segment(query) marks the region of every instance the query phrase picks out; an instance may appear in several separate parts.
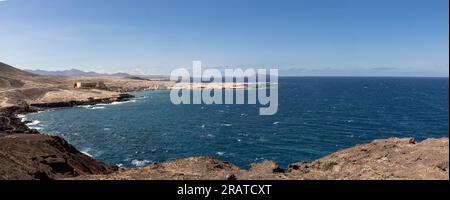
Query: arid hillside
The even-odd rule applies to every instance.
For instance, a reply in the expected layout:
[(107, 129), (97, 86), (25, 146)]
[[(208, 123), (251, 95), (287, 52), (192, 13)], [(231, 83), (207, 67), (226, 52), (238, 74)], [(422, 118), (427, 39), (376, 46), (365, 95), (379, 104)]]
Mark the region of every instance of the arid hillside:
[[(7, 107), (19, 105), (47, 103), (56, 103), (74, 101), (87, 101), (95, 99), (113, 99), (119, 97), (121, 93), (142, 90), (157, 90), (166, 89), (172, 85), (172, 82), (162, 81), (154, 81), (131, 79), (133, 78), (107, 76), (97, 77), (65, 77), (45, 76), (33, 74), (13, 67), (9, 65), (0, 62), (0, 107)], [(94, 88), (88, 89), (74, 89), (74, 83), (79, 82), (100, 82), (104, 82), (107, 88), (101, 89)]]
[(38, 99), (44, 95), (49, 91), (56, 90), (59, 88), (64, 88), (64, 79), (56, 77), (49, 77), (36, 75), (28, 72), (23, 71), (8, 65), (0, 62), (0, 107), (4, 107), (16, 105), (20, 105), (32, 100)]
[(17, 69), (4, 63), (0, 62), (0, 69), (1, 75), (0, 73), (0, 78), (21, 79), (25, 79), (34, 77), (39, 76), (28, 72), (27, 72)]
[(240, 180), (400, 180), (408, 179), (415, 180), (449, 180), (449, 138), (429, 139), (418, 143), (412, 138), (392, 138), (387, 139), (376, 140), (369, 144), (365, 144), (339, 151), (312, 162), (301, 162), (290, 164), (287, 169), (279, 166), (275, 162), (267, 160), (260, 163), (251, 164), (250, 170), (243, 170), (229, 163), (209, 157), (194, 157), (167, 162), (154, 164), (148, 167), (132, 169), (125, 169), (106, 175), (90, 175), (77, 177), (77, 179), (126, 180), (225, 180), (235, 179)]
[(30, 73), (13, 67), (4, 63), (0, 62), (0, 90), (4, 90), (18, 88), (30, 87), (42, 85), (53, 84), (61, 84), (63, 80), (59, 78), (55, 77), (50, 77), (42, 76)]

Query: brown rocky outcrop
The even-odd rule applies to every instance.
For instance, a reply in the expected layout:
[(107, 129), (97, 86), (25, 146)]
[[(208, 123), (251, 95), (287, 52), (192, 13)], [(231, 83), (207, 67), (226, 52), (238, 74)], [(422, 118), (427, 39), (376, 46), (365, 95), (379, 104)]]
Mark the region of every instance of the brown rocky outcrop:
[(0, 180), (23, 180), (38, 179), (42, 180), (49, 179), (59, 179), (91, 174), (105, 174), (113, 172), (118, 167), (107, 165), (81, 153), (63, 139), (59, 137), (39, 134), (9, 134), (0, 136)]
[(103, 98), (97, 99), (92, 98), (87, 100), (76, 100), (59, 102), (39, 103), (32, 103), (31, 106), (41, 108), (51, 108), (70, 107), (86, 105), (94, 105), (104, 103), (109, 103), (116, 102), (127, 101), (133, 98), (134, 98), (134, 96), (130, 94), (124, 93), (116, 97)]
[(312, 179), (327, 180), (331, 179), (336, 180), (350, 179), (355, 180), (362, 180), (375, 179), (380, 180), (413, 179), (425, 180), (432, 179), (449, 180), (449, 142), (448, 138), (434, 139), (428, 139), (418, 143), (412, 138), (393, 138), (383, 140), (376, 140), (371, 143), (357, 146), (340, 151), (312, 162), (300, 162), (289, 165), (286, 171), (282, 169), (273, 161), (265, 161), (255, 164), (251, 164), (251, 170), (243, 170), (229, 163), (209, 157), (194, 157), (163, 163), (158, 163), (144, 168), (128, 169), (123, 169), (108, 175), (97, 175), (81, 176), (76, 179), (127, 180), (172, 180), (176, 179), (189, 180), (268, 180), (303, 180)]
[(316, 179), (382, 179), (449, 179), (449, 174), (448, 170), (449, 162), (449, 142), (448, 138), (432, 139), (428, 139), (421, 142), (417, 142), (412, 138), (391, 138), (389, 139), (376, 140), (368, 144), (359, 145), (355, 147), (339, 151), (323, 158), (310, 163), (298, 163), (289, 165), (289, 173), (293, 178)]
[(26, 106), (24, 107), (12, 107), (0, 109), (0, 180), (19, 180), (42, 179), (60, 179), (79, 176), (79, 175), (98, 174), (106, 174), (118, 170), (116, 166), (107, 165), (81, 153), (63, 139), (59, 137), (44, 135), (33, 129), (29, 129), (22, 121), (14, 116), (17, 114), (37, 111), (34, 108)]

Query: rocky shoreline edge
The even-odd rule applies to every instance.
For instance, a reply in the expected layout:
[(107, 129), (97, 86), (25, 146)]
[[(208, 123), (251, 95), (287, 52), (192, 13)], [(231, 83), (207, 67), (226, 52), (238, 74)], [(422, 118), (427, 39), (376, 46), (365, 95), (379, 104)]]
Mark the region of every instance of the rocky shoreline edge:
[(121, 93), (116, 97), (104, 98), (96, 99), (92, 98), (84, 101), (85, 100), (70, 101), (60, 102), (40, 103), (34, 103), (30, 104), (31, 107), (43, 109), (54, 108), (68, 107), (81, 106), (91, 105), (102, 104), (107, 104), (115, 102), (119, 102), (128, 101), (134, 98), (135, 98), (135, 96), (127, 93)]
[(342, 150), (311, 162), (303, 161), (291, 164), (285, 170), (274, 162), (266, 160), (260, 163), (251, 164), (250, 170), (243, 170), (227, 162), (221, 161), (211, 157), (193, 157), (162, 163), (158, 163), (142, 168), (122, 169), (114, 165), (109, 165), (88, 156), (80, 152), (61, 137), (42, 134), (36, 130), (30, 129), (16, 115), (35, 112), (45, 109), (61, 107), (69, 107), (130, 100), (135, 96), (128, 94), (123, 94), (118, 97), (103, 99), (91, 99), (87, 101), (76, 101), (36, 104), (4, 108), (0, 108), (0, 180), (38, 180), (71, 179), (94, 180), (232, 180), (271, 180), (275, 179), (288, 180), (329, 179), (354, 179), (358, 180), (377, 179), (434, 179), (449, 180), (449, 147), (448, 138), (430, 139), (419, 142), (412, 138), (394, 138), (372, 141), (374, 142)]
[(40, 180), (55, 179), (60, 179), (89, 174), (107, 174), (118, 170), (118, 166), (105, 164), (80, 152), (61, 137), (42, 134), (38, 131), (30, 128), (26, 125), (27, 121), (23, 121), (16, 116), (20, 114), (27, 114), (54, 108), (71, 107), (87, 105), (94, 105), (102, 103), (108, 103), (128, 101), (135, 97), (133, 95), (124, 93), (116, 97), (63, 102), (41, 103), (0, 108), (0, 180), (31, 180), (36, 179)]

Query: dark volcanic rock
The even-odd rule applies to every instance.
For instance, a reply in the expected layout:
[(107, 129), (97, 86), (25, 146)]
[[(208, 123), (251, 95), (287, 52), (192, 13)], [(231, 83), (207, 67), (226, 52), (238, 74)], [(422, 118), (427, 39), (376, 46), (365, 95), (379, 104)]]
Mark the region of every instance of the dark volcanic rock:
[(16, 114), (20, 114), (32, 112), (36, 112), (37, 109), (27, 106), (21, 107), (11, 107), (0, 109), (0, 180), (19, 180), (42, 179), (59, 179), (80, 176), (78, 175), (101, 174), (106, 174), (118, 170), (116, 166), (107, 165), (88, 156), (84, 155), (60, 137), (44, 135), (33, 129), (29, 129), (21, 120), (16, 117)]
[(107, 174), (117, 170), (116, 166), (107, 165), (90, 157), (85, 155), (77, 150), (63, 139), (59, 137), (39, 134), (9, 134), (0, 136), (0, 180), (16, 180), (45, 179), (59, 179), (79, 176), (79, 175), (102, 174)]
[(20, 119), (16, 117), (16, 114), (35, 112), (38, 110), (28, 106), (18, 107), (19, 106), (15, 107), (11, 107), (5, 108), (0, 109), (0, 132), (5, 133), (31, 133), (33, 134), (37, 132), (34, 130), (30, 130)]
[(106, 104), (110, 103), (117, 102), (127, 101), (133, 98), (134, 98), (134, 96), (130, 94), (124, 93), (119, 95), (119, 97), (106, 98), (102, 99), (91, 99), (84, 101), (67, 101), (61, 102), (41, 103), (37, 103), (31, 104), (32, 107), (45, 108), (53, 108), (70, 107), (87, 105)]

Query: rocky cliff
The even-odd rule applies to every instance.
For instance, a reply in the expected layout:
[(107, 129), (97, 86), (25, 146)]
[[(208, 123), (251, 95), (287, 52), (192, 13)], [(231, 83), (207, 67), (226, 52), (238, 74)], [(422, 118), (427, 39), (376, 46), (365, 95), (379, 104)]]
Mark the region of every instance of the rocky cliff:
[(382, 140), (376, 140), (370, 143), (343, 150), (312, 162), (300, 162), (289, 165), (287, 169), (283, 169), (272, 161), (268, 161), (252, 164), (250, 170), (243, 170), (229, 163), (209, 157), (194, 157), (163, 163), (158, 163), (147, 167), (134, 169), (124, 169), (108, 175), (99, 175), (81, 176), (77, 179), (126, 180), (153, 180), (157, 179), (168, 180), (236, 180), (326, 180), (330, 179), (335, 180), (349, 179), (354, 180), (367, 180), (374, 179), (379, 180), (412, 179), (434, 179), (449, 180), (449, 138), (429, 139), (418, 143), (412, 138), (393, 138)]
[(34, 130), (29, 129), (25, 124), (15, 117), (15, 114), (34, 111), (31, 107), (11, 107), (10, 108), (0, 109), (0, 180), (60, 179), (91, 174), (107, 174), (117, 170), (117, 166), (107, 165), (81, 153), (63, 139), (59, 137), (44, 135)]

